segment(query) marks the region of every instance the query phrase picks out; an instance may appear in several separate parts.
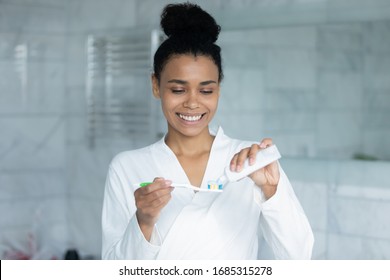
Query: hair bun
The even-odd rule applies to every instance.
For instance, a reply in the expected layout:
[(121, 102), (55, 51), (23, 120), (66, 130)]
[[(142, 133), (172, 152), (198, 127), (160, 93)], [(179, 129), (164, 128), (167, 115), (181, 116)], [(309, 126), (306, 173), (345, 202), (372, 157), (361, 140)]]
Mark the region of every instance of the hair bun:
[(161, 15), (161, 26), (165, 34), (169, 37), (176, 37), (184, 39), (185, 38), (200, 42), (209, 42), (213, 43), (217, 40), (221, 28), (216, 22), (212, 16), (197, 5), (189, 3), (183, 3), (181, 4), (170, 4), (165, 7)]

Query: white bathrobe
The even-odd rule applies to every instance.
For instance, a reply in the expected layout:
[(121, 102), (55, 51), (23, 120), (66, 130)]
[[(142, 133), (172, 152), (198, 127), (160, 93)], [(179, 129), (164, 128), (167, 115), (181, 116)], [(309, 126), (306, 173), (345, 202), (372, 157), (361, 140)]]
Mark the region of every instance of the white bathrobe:
[[(102, 259), (256, 259), (259, 252), (259, 237), (264, 236), (276, 259), (310, 259), (314, 240), (311, 228), (287, 178), (282, 169), (276, 194), (265, 202), (261, 191), (249, 177), (237, 182), (225, 184), (223, 193), (195, 192), (189, 189), (178, 188), (173, 191), (171, 200), (162, 210), (149, 242), (144, 238), (137, 221), (133, 185), (140, 182), (151, 181), (156, 177), (163, 177), (177, 183), (190, 183), (176, 156), (163, 140), (144, 148), (120, 153), (111, 162), (106, 180), (102, 217), (103, 238), (102, 243)], [(206, 189), (208, 180), (215, 180), (223, 174), (224, 169), (229, 163), (234, 154), (254, 143), (228, 138), (219, 127), (214, 140), (201, 187)]]

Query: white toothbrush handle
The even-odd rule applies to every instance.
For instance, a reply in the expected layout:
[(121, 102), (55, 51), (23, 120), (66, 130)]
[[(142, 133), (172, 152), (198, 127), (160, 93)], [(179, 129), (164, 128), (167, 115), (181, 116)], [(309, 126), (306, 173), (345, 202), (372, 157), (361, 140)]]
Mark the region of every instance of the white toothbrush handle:
[[(189, 184), (173, 183), (171, 185), (172, 187), (181, 188), (185, 188), (200, 192), (221, 192), (224, 190), (220, 189), (205, 189), (196, 187)], [(138, 183), (133, 185), (136, 188), (138, 188), (142, 186), (142, 184), (149, 184), (147, 183)]]
[(186, 188), (191, 189), (195, 191), (204, 192), (222, 192), (222, 190), (218, 189), (219, 190), (209, 189), (205, 189), (193, 186), (188, 184), (172, 183), (171, 186), (173, 187), (182, 188)]

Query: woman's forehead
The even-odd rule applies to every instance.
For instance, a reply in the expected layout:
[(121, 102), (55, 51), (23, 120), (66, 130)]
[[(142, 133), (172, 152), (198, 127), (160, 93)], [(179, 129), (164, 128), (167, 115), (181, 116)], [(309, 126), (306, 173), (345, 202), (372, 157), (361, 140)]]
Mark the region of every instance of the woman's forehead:
[(176, 55), (171, 57), (165, 66), (161, 74), (161, 79), (179, 79), (183, 80), (194, 79), (206, 79), (208, 80), (213, 79), (218, 80), (218, 68), (215, 64), (213, 60), (207, 56), (201, 55), (196, 56), (192, 55)]

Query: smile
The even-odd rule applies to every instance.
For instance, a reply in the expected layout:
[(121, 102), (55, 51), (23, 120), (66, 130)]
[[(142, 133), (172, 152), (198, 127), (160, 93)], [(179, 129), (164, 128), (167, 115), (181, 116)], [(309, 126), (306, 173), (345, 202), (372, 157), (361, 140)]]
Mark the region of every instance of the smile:
[(195, 122), (200, 120), (205, 114), (194, 115), (192, 116), (185, 115), (178, 113), (177, 115), (182, 119), (189, 122)]

